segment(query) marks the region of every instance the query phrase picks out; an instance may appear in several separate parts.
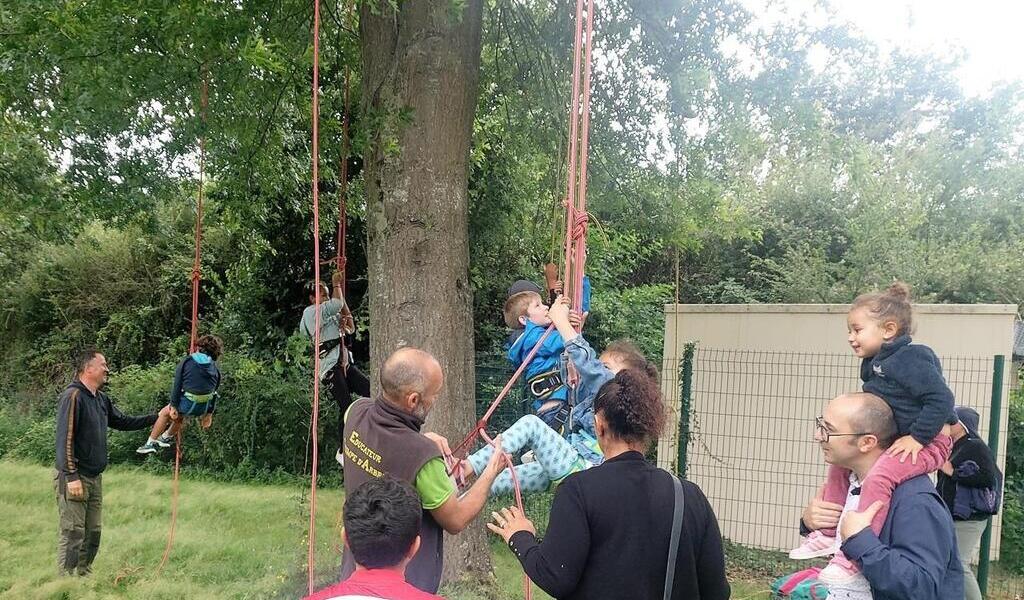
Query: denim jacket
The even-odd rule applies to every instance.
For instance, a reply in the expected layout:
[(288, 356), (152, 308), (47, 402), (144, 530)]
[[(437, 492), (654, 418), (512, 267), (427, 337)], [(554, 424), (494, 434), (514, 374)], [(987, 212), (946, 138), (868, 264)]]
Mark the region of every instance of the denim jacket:
[[(565, 342), (565, 350), (576, 369), (579, 378), (576, 388), (576, 404), (572, 407), (569, 423), (571, 432), (568, 439), (581, 456), (596, 465), (603, 461), (603, 456), (596, 449), (596, 433), (594, 423), (594, 400), (598, 392), (603, 385), (614, 378), (614, 374), (598, 360), (597, 354), (580, 333), (573, 338)], [(563, 378), (567, 378), (567, 365), (563, 360), (562, 369)]]

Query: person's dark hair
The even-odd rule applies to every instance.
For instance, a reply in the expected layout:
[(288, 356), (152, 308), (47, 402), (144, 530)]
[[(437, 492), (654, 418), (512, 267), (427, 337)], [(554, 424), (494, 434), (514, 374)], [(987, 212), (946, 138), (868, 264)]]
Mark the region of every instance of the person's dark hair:
[(616, 374), (614, 378), (603, 385), (594, 400), (594, 410), (601, 414), (614, 436), (631, 444), (641, 443), (646, 444), (660, 435), (666, 422), (665, 410), (657, 380), (650, 377), (647, 373), (627, 368)]
[(657, 366), (646, 358), (632, 342), (624, 339), (619, 339), (607, 345), (603, 353), (616, 356), (625, 366), (625, 368), (635, 370), (644, 373), (657, 382), (660, 377)]
[(392, 567), (400, 563), (414, 542), (420, 530), (422, 515), (421, 501), (416, 491), (408, 484), (388, 476), (364, 482), (349, 494), (344, 504), (343, 520), (347, 542), (356, 563), (366, 568), (381, 568)]
[(888, 449), (895, 441), (898, 436), (898, 431), (892, 410), (886, 402), (876, 395), (864, 392), (849, 394), (861, 403), (860, 407), (850, 419), (850, 425), (853, 431), (873, 434), (878, 440), (879, 448)]
[(75, 355), (73, 364), (76, 374), (79, 374), (83, 372), (90, 361), (101, 353), (95, 348), (91, 346), (80, 351)]
[(913, 330), (913, 319), (909, 287), (905, 282), (896, 281), (883, 292), (873, 292), (862, 294), (856, 298), (851, 306), (850, 310), (865, 308), (871, 316), (879, 322), (894, 321), (898, 328), (898, 335), (910, 334)]
[(217, 360), (223, 353), (223, 342), (218, 336), (206, 334), (202, 336), (196, 341), (197, 350), (209, 356), (214, 360)]

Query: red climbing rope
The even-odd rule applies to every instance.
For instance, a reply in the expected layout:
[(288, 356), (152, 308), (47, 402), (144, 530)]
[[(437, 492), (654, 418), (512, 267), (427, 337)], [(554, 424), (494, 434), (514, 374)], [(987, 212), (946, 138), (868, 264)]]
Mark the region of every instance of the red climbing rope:
[[(321, 294), (319, 224), (319, 197), (318, 192), (319, 176), (318, 172), (319, 134), (319, 42), (320, 8), (319, 0), (314, 0), (313, 37), (312, 106), (312, 186), (313, 236), (314, 247), (313, 254), (314, 278), (317, 294)], [(316, 497), (318, 470), (318, 433), (320, 365), (319, 349), (321, 342), (321, 313), (318, 299), (315, 313), (313, 351), (314, 360), (311, 427), (312, 445), (312, 470), (310, 488), (310, 515), (309, 520), (307, 564), (308, 572), (308, 593), (312, 594), (314, 590)]]
[[(204, 64), (202, 70), (202, 81), (200, 95), (200, 111), (203, 128), (199, 140), (199, 180), (197, 196), (194, 238), (194, 261), (191, 273), (192, 304), (191, 308), (190, 353), (195, 352), (198, 334), (198, 326), (199, 292), (201, 280), (201, 246), (202, 236), (205, 163), (206, 128), (208, 101), (208, 70)], [(177, 429), (175, 436), (175, 460), (172, 481), (171, 516), (168, 537), (162, 557), (156, 572), (158, 576), (168, 561), (173, 544), (177, 520), (180, 480), (183, 426)]]
[(567, 178), (566, 207), (566, 217), (564, 289), (565, 295), (571, 299), (574, 307), (582, 306), (582, 283), (585, 270), (586, 250), (586, 239), (589, 218), (586, 205), (591, 73), (593, 18), (593, 0), (586, 0), (586, 22), (584, 27), (584, 0), (576, 0), (576, 26), (574, 44), (574, 64), (572, 82), (572, 98), (569, 116), (569, 174)]

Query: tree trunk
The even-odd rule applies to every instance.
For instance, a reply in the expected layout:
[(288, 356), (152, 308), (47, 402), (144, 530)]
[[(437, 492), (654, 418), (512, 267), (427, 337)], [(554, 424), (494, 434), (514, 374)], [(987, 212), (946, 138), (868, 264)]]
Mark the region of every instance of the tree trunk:
[[(440, 362), (445, 374), (445, 387), (427, 422), (427, 429), (441, 433), (456, 443), (475, 423), (475, 392), (472, 297), (469, 285), (468, 198), (469, 156), (480, 69), (482, 0), (468, 0), (461, 11), (454, 10), (452, 0), (400, 0), (396, 11), (387, 0), (377, 0), (360, 4), (360, 38), (362, 57), (362, 101), (370, 135), (365, 153), (365, 182), (367, 197), (368, 260), (371, 342), (370, 359), (375, 371), (390, 352), (402, 346), (415, 346), (431, 352)], [(484, 526), (480, 522), (446, 541), (446, 579), (489, 575), (490, 561)]]

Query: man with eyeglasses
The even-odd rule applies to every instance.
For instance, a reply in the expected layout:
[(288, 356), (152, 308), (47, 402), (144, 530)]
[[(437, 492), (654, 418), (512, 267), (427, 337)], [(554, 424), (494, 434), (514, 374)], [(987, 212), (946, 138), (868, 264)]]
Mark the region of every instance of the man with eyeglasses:
[[(946, 507), (927, 476), (921, 475), (897, 486), (893, 493), (887, 518), (880, 535), (876, 536), (870, 527), (871, 520), (882, 504), (876, 503), (858, 512), (817, 498), (811, 500), (802, 514), (801, 534), (817, 529), (838, 527), (842, 550), (846, 556), (860, 565), (874, 600), (961, 600), (964, 596), (964, 586), (952, 520)], [(851, 474), (851, 499), (846, 506), (854, 505), (860, 484), (869, 473), (877, 460), (896, 438), (897, 429), (890, 408), (882, 399), (868, 393), (852, 393), (839, 396), (829, 402), (822, 415), (816, 419), (815, 438), (827, 463), (849, 470)]]

